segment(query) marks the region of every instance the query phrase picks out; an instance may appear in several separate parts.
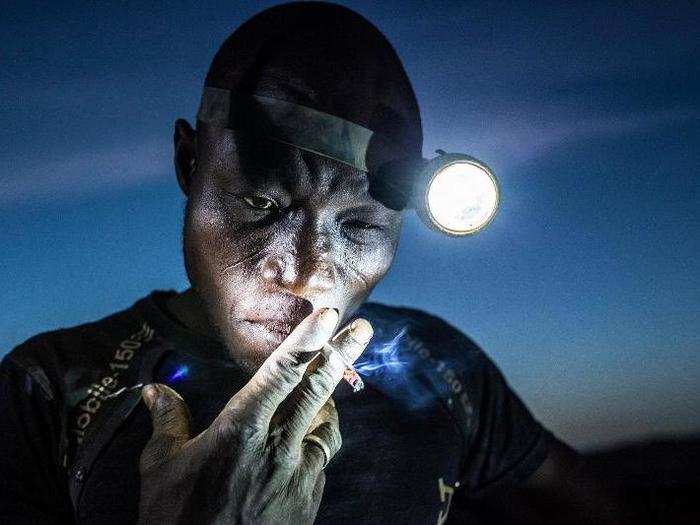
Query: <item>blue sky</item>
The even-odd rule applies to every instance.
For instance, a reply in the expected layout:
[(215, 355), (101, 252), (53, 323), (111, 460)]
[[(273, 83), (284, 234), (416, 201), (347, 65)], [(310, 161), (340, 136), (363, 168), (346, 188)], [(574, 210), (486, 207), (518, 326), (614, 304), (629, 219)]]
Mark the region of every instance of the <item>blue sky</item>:
[[(440, 315), (465, 331), (489, 353), (537, 417), (564, 439), (583, 447), (636, 437), (700, 431), (700, 243), (698, 176), (700, 161), (700, 67), (698, 59), (700, 8), (687, 3), (611, 7), (606, 1), (578, 7), (564, 3), (402, 2), (342, 2), (370, 18), (395, 45), (413, 82), (422, 112), (427, 157), (437, 148), (470, 153), (494, 167), (502, 189), (502, 207), (490, 228), (470, 239), (447, 239), (426, 229), (408, 214), (396, 264), (372, 297), (377, 301), (416, 306)], [(126, 307), (155, 288), (186, 288), (180, 246), (183, 205), (171, 166), (172, 123), (176, 117), (194, 118), (205, 71), (220, 42), (245, 19), (273, 2), (201, 2), (148, 8), (137, 2), (118, 5), (21, 2), (5, 10), (0, 26), (3, 35), (0, 113), (5, 128), (0, 148), (0, 245), (3, 249), (0, 302), (0, 355), (36, 332), (92, 320)]]

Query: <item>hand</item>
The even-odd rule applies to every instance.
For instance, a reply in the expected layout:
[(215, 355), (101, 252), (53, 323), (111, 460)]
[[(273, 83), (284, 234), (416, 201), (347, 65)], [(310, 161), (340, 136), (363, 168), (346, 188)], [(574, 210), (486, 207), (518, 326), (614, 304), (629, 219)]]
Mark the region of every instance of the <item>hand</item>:
[[(140, 458), (141, 492), (139, 512), (141, 523), (312, 523), (318, 510), (325, 482), (324, 467), (341, 446), (337, 413), (330, 397), (343, 374), (344, 364), (335, 351), (326, 359), (317, 353), (333, 334), (338, 318), (336, 310), (328, 309), (311, 313), (267, 359), (245, 386), (233, 396), (208, 428), (195, 437), (190, 437), (190, 413), (185, 403), (175, 391), (162, 384), (147, 385), (142, 392), (153, 421), (153, 433)], [(359, 318), (333, 338), (333, 346), (352, 363), (357, 359), (372, 336), (371, 324)], [(308, 364), (315, 358), (319, 360), (315, 369)]]

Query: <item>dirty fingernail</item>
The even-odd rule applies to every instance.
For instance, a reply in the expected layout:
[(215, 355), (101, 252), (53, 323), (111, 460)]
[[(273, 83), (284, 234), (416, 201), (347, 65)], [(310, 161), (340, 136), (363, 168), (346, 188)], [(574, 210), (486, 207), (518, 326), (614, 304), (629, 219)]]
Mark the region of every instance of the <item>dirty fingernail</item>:
[(365, 344), (372, 338), (373, 334), (373, 329), (371, 325), (366, 319), (359, 318), (351, 323), (350, 328), (350, 334), (358, 343)]
[(333, 308), (327, 308), (321, 313), (320, 318), (320, 322), (325, 326), (329, 328), (334, 328), (338, 321), (338, 311)]
[(152, 408), (154, 403), (157, 396), (157, 390), (153, 384), (149, 384), (144, 386), (142, 390), (142, 396), (146, 405), (149, 409)]

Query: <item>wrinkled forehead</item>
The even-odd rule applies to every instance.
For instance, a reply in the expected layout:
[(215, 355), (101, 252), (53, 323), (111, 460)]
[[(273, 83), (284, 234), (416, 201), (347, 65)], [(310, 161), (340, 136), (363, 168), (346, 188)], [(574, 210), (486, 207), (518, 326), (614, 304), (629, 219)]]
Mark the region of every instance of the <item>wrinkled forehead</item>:
[(313, 195), (317, 196), (330, 195), (345, 196), (349, 198), (368, 198), (369, 181), (367, 173), (349, 165), (293, 146), (261, 137), (253, 136), (227, 129), (204, 125), (198, 127), (200, 154), (204, 156), (202, 160), (224, 176), (233, 174), (249, 187), (279, 187), (292, 195), (299, 197)]

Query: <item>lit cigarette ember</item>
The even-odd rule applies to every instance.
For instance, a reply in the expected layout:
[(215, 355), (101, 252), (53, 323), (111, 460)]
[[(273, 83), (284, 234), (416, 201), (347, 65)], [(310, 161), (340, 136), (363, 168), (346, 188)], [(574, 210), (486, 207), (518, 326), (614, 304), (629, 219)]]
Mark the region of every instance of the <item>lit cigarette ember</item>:
[(346, 368), (343, 375), (344, 380), (353, 388), (353, 392), (358, 392), (364, 388), (364, 383), (357, 371), (353, 368)]
[[(364, 387), (364, 383), (362, 379), (351, 363), (348, 362), (344, 355), (340, 352), (336, 352), (340, 357), (346, 367), (342, 377), (352, 388), (355, 393), (361, 391)], [(321, 350), (322, 355), (327, 358), (332, 352), (336, 350), (330, 343), (326, 343)]]

